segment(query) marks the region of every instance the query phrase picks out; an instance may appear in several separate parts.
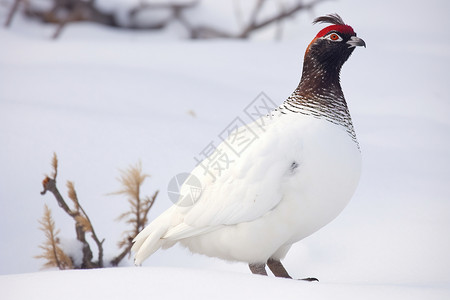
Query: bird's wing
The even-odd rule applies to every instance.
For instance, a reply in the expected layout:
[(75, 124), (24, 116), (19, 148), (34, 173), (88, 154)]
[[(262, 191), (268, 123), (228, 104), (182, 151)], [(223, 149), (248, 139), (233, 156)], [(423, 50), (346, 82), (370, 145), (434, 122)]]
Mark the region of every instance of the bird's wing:
[[(179, 205), (178, 212), (183, 215), (183, 221), (170, 229), (163, 238), (178, 239), (205, 233), (223, 225), (228, 225), (255, 220), (270, 211), (283, 199), (283, 182), (289, 174), (291, 165), (296, 160), (298, 164), (301, 156), (301, 143), (293, 143), (295, 132), (279, 120), (273, 121), (263, 128), (254, 123), (238, 128), (225, 139), (210, 156), (201, 162), (191, 173), (201, 184), (201, 193), (191, 206)], [(192, 186), (184, 184), (181, 189), (181, 194), (189, 192)]]

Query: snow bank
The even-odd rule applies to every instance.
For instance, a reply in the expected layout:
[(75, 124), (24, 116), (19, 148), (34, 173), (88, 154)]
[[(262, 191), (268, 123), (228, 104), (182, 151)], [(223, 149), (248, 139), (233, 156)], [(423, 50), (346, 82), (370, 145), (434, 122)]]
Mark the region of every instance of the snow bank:
[(439, 287), (418, 288), (413, 286), (390, 285), (338, 284), (322, 282), (307, 282), (269, 277), (222, 272), (173, 268), (143, 268), (130, 268), (44, 272), (27, 274), (0, 276), (0, 288), (2, 292), (2, 299), (9, 300), (17, 300), (42, 299), (51, 300), (106, 299), (110, 300), (137, 299), (274, 299), (346, 299), (374, 299), (378, 300), (401, 299), (415, 300), (432, 299), (450, 299), (450, 290)]

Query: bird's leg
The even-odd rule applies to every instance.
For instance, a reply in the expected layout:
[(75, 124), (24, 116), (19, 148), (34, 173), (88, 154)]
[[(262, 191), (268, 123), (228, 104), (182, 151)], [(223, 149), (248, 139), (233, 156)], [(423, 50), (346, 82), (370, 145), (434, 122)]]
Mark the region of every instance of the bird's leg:
[(263, 263), (261, 264), (249, 264), (249, 267), (252, 273), (254, 274), (263, 275), (267, 276), (267, 273), (265, 268), (265, 264)]
[[(267, 264), (269, 268), (276, 277), (279, 277), (292, 279), (292, 278), (288, 273), (282, 264), (279, 260), (269, 259), (267, 262)], [(314, 278), (305, 278), (299, 280), (310, 281), (319, 281), (318, 279)]]
[(292, 278), (288, 273), (282, 264), (279, 260), (275, 260), (271, 258), (267, 261), (267, 264), (269, 268), (276, 277), (288, 278)]

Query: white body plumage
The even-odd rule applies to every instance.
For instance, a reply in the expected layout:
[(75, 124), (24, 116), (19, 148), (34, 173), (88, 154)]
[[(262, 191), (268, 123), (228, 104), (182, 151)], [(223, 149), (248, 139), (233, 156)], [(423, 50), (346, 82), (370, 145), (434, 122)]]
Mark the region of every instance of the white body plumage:
[[(135, 262), (139, 264), (150, 255), (160, 248), (167, 248), (179, 242), (194, 252), (231, 261), (239, 261), (251, 263), (264, 263), (270, 258), (279, 260), (285, 256), (292, 244), (310, 235), (334, 219), (348, 203), (355, 190), (360, 177), (361, 157), (358, 145), (343, 125), (335, 124), (324, 119), (298, 113), (284, 113), (276, 112), (273, 116), (263, 117), (263, 128), (254, 122), (244, 129), (258, 136), (242, 154), (240, 158), (231, 163), (227, 169), (215, 174), (216, 180), (200, 166), (193, 170), (192, 174), (200, 180), (203, 190), (198, 200), (191, 206), (174, 205), (152, 222), (136, 237), (133, 249), (136, 253)], [(231, 150), (223, 143), (216, 149), (222, 153)]]

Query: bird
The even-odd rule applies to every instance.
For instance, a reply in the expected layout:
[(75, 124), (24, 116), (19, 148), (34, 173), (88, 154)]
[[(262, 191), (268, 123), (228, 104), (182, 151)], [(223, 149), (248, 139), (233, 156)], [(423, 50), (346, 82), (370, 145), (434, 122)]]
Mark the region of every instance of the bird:
[[(215, 150), (194, 168), (185, 183), (181, 186), (180, 195), (192, 194), (193, 185), (187, 182), (193, 178), (200, 184), (200, 192), (188, 203), (180, 196), (179, 200), (149, 224), (134, 238), (132, 249), (137, 266), (160, 248), (167, 249), (178, 243), (195, 253), (227, 260), (247, 263), (252, 274), (267, 275), (266, 265), (276, 277), (292, 278), (281, 262), (285, 257), (293, 244), (311, 235), (337, 217), (349, 202), (357, 188), (361, 171), (361, 150), (340, 82), (340, 70), (357, 46), (366, 46), (364, 40), (358, 37), (352, 27), (346, 24), (338, 14), (328, 14), (314, 19), (313, 24), (328, 24), (314, 38), (305, 50), (301, 79), (296, 89), (284, 102), (269, 113), (248, 124), (236, 126)], [(213, 162), (227, 162), (226, 168), (213, 168)], [(305, 278), (312, 281), (316, 278)]]

